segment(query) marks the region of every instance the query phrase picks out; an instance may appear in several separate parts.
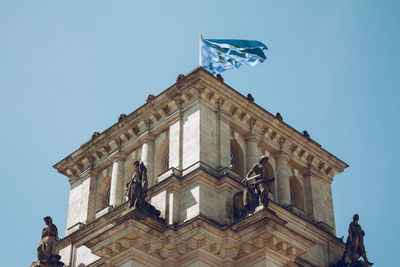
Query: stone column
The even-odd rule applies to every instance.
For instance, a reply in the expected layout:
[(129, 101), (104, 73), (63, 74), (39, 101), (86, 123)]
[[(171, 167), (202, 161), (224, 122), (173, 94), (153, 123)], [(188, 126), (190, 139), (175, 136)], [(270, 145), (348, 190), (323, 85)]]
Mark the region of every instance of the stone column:
[(143, 162), (147, 169), (148, 185), (149, 187), (155, 184), (154, 173), (154, 137), (150, 134), (146, 134), (142, 139), (142, 144), (141, 161)]
[(122, 168), (124, 167), (125, 155), (121, 153), (118, 153), (113, 156), (113, 164), (111, 181), (110, 194), (110, 206), (116, 206), (122, 204), (123, 200), (123, 173), (124, 169)]
[(246, 174), (253, 166), (253, 165), (258, 163), (259, 158), (258, 143), (258, 138), (253, 135), (250, 134), (246, 136)]
[(291, 204), (290, 190), (289, 175), (288, 163), (289, 157), (285, 152), (281, 151), (276, 154), (275, 153), (276, 163), (276, 177), (277, 183), (278, 203), (284, 206), (287, 206)]

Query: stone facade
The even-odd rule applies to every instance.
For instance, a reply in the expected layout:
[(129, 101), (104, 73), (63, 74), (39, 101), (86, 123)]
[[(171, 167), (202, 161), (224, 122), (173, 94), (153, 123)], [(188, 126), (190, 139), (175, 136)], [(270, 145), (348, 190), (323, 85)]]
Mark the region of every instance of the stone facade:
[[(348, 166), (325, 150), (308, 136), (300, 133), (201, 68), (197, 68), (159, 95), (150, 99), (141, 107), (127, 116), (121, 116), (118, 122), (92, 139), (54, 166), (61, 173), (67, 176), (71, 185), (65, 238), (60, 241), (57, 246), (63, 262), (70, 266), (241, 266), (329, 266), (339, 259), (344, 249), (344, 243), (335, 236), (335, 228), (331, 189), (332, 178)], [(262, 154), (269, 157), (269, 176), (275, 178), (270, 195), (270, 210), (259, 209), (253, 214), (237, 222), (233, 219), (233, 195), (244, 189), (240, 181)], [(161, 219), (154, 219), (137, 210), (129, 210), (124, 193), (125, 185), (132, 176), (134, 160), (144, 161), (148, 171), (149, 187), (147, 194), (148, 201), (161, 212)]]

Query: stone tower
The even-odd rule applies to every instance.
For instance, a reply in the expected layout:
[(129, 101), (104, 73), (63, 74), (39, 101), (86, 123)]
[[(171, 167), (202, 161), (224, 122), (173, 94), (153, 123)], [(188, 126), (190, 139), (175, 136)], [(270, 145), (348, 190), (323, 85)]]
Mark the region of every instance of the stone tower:
[[(145, 104), (127, 116), (122, 114), (116, 123), (102, 133), (95, 133), (89, 141), (53, 167), (69, 178), (70, 192), (65, 237), (56, 245), (63, 262), (72, 267), (95, 266), (271, 266), (329, 266), (340, 259), (344, 249), (344, 243), (335, 236), (335, 227), (331, 188), (333, 177), (348, 167), (345, 163), (331, 154), (310, 138), (306, 132), (300, 133), (284, 122), (279, 114), (273, 115), (255, 103), (251, 96), (245, 97), (224, 83), (221, 77), (216, 78), (200, 67), (185, 76), (180, 74), (176, 83), (157, 96), (150, 95)], [(233, 196), (244, 189), (241, 180), (263, 154), (269, 157), (268, 173), (276, 179), (271, 186), (269, 209), (260, 209), (239, 220), (235, 220), (233, 213)], [(162, 213), (159, 219), (138, 210), (129, 209), (124, 192), (125, 186), (133, 175), (133, 161), (142, 161), (147, 168), (148, 187), (146, 200)]]

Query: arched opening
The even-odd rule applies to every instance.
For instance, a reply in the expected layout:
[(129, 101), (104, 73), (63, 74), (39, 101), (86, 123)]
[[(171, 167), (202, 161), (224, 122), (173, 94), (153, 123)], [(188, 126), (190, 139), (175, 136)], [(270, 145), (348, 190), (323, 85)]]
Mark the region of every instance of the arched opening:
[[(274, 170), (272, 167), (271, 163), (269, 162), (267, 163), (268, 175), (268, 179), (270, 179), (274, 178), (276, 179), (275, 175)], [(270, 193), (273, 195), (269, 197), (274, 200), (275, 200), (275, 181), (270, 184)]]
[(291, 205), (295, 207), (297, 209), (303, 212), (305, 211), (304, 191), (302, 186), (298, 180), (296, 176), (291, 176), (289, 180), (290, 182), (290, 189), (291, 201)]
[(156, 176), (158, 176), (163, 173), (167, 170), (169, 169), (169, 139), (165, 138), (161, 144), (155, 152), (155, 172)]
[(110, 200), (110, 190), (111, 180), (111, 176), (106, 176), (108, 177), (105, 177), (99, 187), (97, 195), (96, 208), (96, 212), (100, 211), (109, 206)]
[(230, 149), (230, 158), (231, 162), (230, 165), (230, 169), (234, 171), (234, 172), (238, 174), (242, 177), (245, 175), (244, 172), (244, 159), (242, 150), (240, 146), (235, 140), (231, 140)]

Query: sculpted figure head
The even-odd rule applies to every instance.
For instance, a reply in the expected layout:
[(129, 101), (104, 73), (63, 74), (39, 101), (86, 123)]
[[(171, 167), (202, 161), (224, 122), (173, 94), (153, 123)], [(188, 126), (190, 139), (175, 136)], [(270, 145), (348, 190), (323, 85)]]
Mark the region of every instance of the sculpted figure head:
[(136, 170), (138, 168), (140, 164), (139, 161), (135, 161), (133, 164)]
[(52, 218), (50, 216), (46, 216), (45, 218), (44, 216), (44, 220), (46, 224), (47, 225), (53, 224), (52, 223)]
[(265, 166), (266, 166), (267, 163), (269, 159), (267, 156), (264, 156), (260, 158), (259, 164)]

